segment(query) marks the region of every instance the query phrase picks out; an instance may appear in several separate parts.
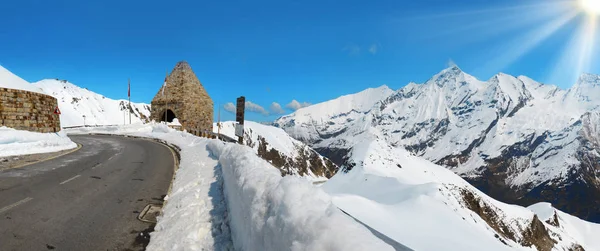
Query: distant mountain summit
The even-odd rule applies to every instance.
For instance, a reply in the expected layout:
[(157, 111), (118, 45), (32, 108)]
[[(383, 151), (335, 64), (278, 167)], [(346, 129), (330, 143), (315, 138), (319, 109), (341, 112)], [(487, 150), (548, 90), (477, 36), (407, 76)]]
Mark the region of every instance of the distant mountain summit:
[[(600, 153), (598, 127), (600, 120), (600, 75), (583, 74), (574, 86), (565, 91), (555, 86), (542, 84), (524, 76), (516, 77), (501, 73), (486, 81), (481, 81), (454, 66), (441, 71), (423, 84), (411, 83), (394, 92), (386, 88), (371, 89), (301, 109), (273, 122), (292, 136), (306, 143), (347, 170), (360, 163), (353, 162), (354, 156), (364, 154), (362, 144), (366, 133), (381, 138), (390, 148), (404, 148), (411, 153), (448, 168), (494, 198), (510, 203), (515, 203), (527, 206), (542, 201), (551, 202), (556, 208), (590, 221), (600, 222)], [(346, 102), (350, 98), (361, 102)]]

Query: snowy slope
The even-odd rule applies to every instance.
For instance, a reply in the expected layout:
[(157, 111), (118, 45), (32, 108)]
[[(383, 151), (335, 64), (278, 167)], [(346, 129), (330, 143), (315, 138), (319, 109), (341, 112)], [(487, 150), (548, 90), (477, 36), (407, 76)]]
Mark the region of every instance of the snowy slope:
[[(327, 159), (320, 155), (305, 144), (291, 137), (282, 129), (250, 121), (245, 121), (244, 130), (244, 143), (253, 149), (259, 156), (268, 161), (282, 172), (282, 175), (292, 175), (303, 176), (312, 180), (319, 180), (326, 179), (334, 175), (337, 171), (337, 166)], [(227, 122), (222, 122), (220, 133), (235, 139), (238, 139), (235, 135), (235, 122), (229, 121)], [(213, 128), (213, 132), (219, 132), (216, 123)]]
[(283, 128), (293, 137), (302, 141), (312, 143), (321, 139), (327, 135), (334, 135), (343, 131), (343, 125), (363, 116), (365, 112), (369, 111), (374, 104), (393, 93), (393, 90), (386, 86), (382, 86), (377, 88), (370, 88), (358, 93), (343, 96), (336, 99), (302, 108), (291, 114), (282, 117), (275, 122), (275, 126)]
[[(595, 208), (600, 207), (600, 182), (597, 177), (600, 159), (600, 148), (595, 144), (597, 137), (592, 126), (599, 122), (597, 114), (600, 110), (600, 76), (585, 73), (573, 87), (567, 90), (562, 90), (555, 86), (545, 85), (523, 76), (517, 78), (506, 74), (498, 74), (487, 81), (480, 81), (464, 72), (459, 67), (451, 67), (440, 72), (423, 84), (411, 83), (387, 97), (370, 101), (375, 104), (366, 112), (354, 115), (350, 120), (340, 120), (345, 114), (329, 115), (330, 119), (305, 121), (295, 113), (276, 120), (275, 124), (340, 165), (347, 165), (354, 147), (362, 140), (356, 136), (368, 130), (377, 130), (379, 136), (390, 146), (400, 146), (414, 154), (447, 167), (493, 197), (503, 201), (527, 206), (540, 201), (551, 201), (562, 210), (596, 222), (600, 222), (600, 213)], [(558, 191), (561, 186), (571, 187), (565, 192)], [(576, 196), (582, 193), (588, 197)]]
[(63, 80), (47, 79), (32, 84), (40, 88), (49, 95), (56, 97), (61, 111), (61, 127), (81, 126), (84, 125), (84, 114), (85, 116), (85, 125), (113, 125), (129, 123), (129, 112), (131, 112), (131, 123), (147, 123), (150, 116), (150, 105), (141, 103), (132, 103), (132, 111), (128, 111), (128, 100), (113, 100)]
[(0, 88), (7, 88), (14, 89), (23, 90), (40, 93), (45, 94), (45, 92), (38, 88), (32, 85), (28, 82), (9, 71), (0, 65)]
[(533, 250), (568, 250), (579, 246), (589, 250), (600, 250), (600, 244), (591, 236), (597, 236), (600, 225), (583, 221), (567, 214), (561, 213), (561, 227), (554, 227), (550, 222), (546, 222), (548, 215), (522, 207), (503, 203), (493, 199), (469, 184), (451, 171), (412, 154), (400, 147), (391, 147), (378, 130), (372, 128), (357, 136), (361, 142), (355, 145), (348, 160), (353, 168), (347, 172), (340, 172), (323, 185), (323, 189), (333, 196), (333, 202), (342, 209), (373, 228), (415, 250)]

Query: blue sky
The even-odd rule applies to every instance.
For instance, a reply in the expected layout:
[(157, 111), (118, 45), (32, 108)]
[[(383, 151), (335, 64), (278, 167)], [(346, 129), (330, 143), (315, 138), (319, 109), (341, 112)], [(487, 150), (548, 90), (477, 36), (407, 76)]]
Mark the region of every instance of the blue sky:
[[(149, 103), (161, 86), (165, 74), (180, 60), (188, 61), (214, 101), (222, 106), (240, 96), (268, 110), (273, 101), (279, 103), (289, 114), (292, 110), (284, 107), (292, 101), (316, 103), (384, 84), (396, 90), (411, 81), (423, 82), (453, 61), (466, 72), (485, 80), (499, 72), (529, 76), (539, 81), (550, 82), (566, 88), (573, 84), (575, 72), (569, 68), (569, 42), (584, 16), (580, 13), (526, 50), (527, 41), (535, 41), (539, 30), (566, 12), (562, 7), (537, 6), (545, 1), (527, 0), (488, 1), (480, 0), (451, 1), (433, 0), (411, 1), (390, 0), (374, 1), (140, 1), (21, 1), (3, 1), (0, 19), (0, 65), (31, 82), (47, 78), (67, 79), (71, 82), (111, 98), (127, 98), (127, 78), (132, 80), (132, 101)], [(247, 113), (247, 119), (262, 121), (273, 120), (281, 115), (271, 112), (268, 116), (258, 113)], [(234, 115), (223, 111), (221, 119), (232, 120)], [(587, 69), (600, 69), (597, 60), (591, 62)], [(523, 50), (517, 57), (507, 56), (507, 52)]]

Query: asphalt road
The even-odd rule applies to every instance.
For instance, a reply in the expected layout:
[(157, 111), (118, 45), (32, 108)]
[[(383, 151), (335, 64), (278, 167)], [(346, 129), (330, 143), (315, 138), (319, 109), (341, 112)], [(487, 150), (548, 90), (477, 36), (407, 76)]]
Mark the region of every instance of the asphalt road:
[(174, 170), (174, 161), (172, 153), (166, 146), (149, 140), (129, 138), (117, 136), (70, 136), (75, 141), (83, 146), (80, 150), (54, 159), (20, 168), (0, 171), (0, 250), (138, 250), (144, 247), (134, 239), (144, 230), (152, 226), (137, 219), (138, 214), (149, 203), (162, 203), (162, 199), (167, 192)]

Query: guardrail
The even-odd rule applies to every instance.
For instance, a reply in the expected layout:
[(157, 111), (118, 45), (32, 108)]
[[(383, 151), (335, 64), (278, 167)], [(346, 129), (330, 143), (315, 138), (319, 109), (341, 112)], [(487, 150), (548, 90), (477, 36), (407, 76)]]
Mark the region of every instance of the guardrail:
[[(204, 131), (197, 134), (196, 134), (189, 132), (187, 133), (190, 133), (200, 137), (204, 137), (218, 139), (225, 142), (233, 143), (237, 143), (237, 140), (226, 135), (213, 132), (209, 131)], [(86, 128), (105, 127), (122, 126), (119, 124), (113, 124), (111, 125), (84, 125), (74, 126), (62, 127), (62, 129)], [(179, 128), (175, 128), (173, 129), (177, 129)]]

